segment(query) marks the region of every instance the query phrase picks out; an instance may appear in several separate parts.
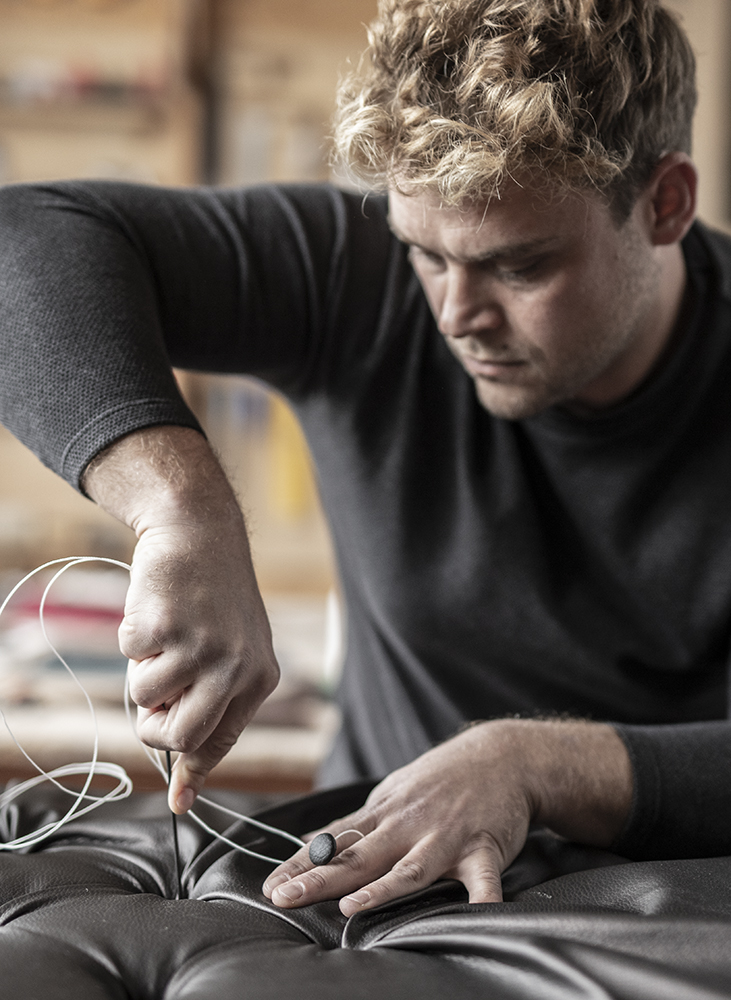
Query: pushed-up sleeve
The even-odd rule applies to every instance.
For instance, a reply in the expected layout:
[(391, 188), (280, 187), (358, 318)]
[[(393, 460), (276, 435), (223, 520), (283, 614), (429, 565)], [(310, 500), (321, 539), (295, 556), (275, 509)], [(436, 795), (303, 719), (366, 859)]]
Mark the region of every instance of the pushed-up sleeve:
[[(377, 322), (378, 289), (388, 264), (390, 239), (384, 213), (375, 200), (366, 215), (359, 199), (325, 185), (253, 188), (248, 190), (170, 189), (108, 182), (71, 182), (55, 184), (12, 185), (0, 190), (0, 420), (47, 465), (77, 488), (82, 471), (97, 452), (128, 432), (155, 424), (199, 426), (178, 392), (171, 366), (213, 372), (256, 374), (294, 397), (315, 391), (348, 367), (347, 354), (366, 349), (364, 339)], [(350, 337), (339, 335), (350, 322)]]

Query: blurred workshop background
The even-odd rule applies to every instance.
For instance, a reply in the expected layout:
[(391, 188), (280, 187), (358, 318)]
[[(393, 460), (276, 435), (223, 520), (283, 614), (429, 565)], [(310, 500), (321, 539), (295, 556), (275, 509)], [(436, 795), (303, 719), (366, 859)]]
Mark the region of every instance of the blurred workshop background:
[[(376, 0), (0, 0), (0, 183), (82, 177), (125, 179), (166, 185), (225, 184), (333, 179), (327, 139), (337, 78), (364, 48), (366, 24), (375, 14)], [(306, 446), (287, 407), (253, 381), (179, 373), (182, 389), (222, 456), (249, 518), (257, 571), (271, 618), (284, 681), (217, 773), (217, 783), (255, 790), (306, 791), (338, 719), (330, 700), (341, 660), (344, 632), (331, 549)], [(6, 432), (0, 428), (0, 587), (5, 594), (22, 575), (47, 560), (72, 555), (95, 555), (130, 560), (132, 534), (56, 478)], [(50, 653), (36, 622), (42, 587), (36, 580), (20, 593), (0, 622), (0, 702), (18, 738), (44, 768), (89, 757), (92, 731), (79, 691)], [(158, 787), (128, 730), (121, 706), (124, 664), (115, 645), (126, 583), (122, 570), (82, 567), (65, 575), (50, 594), (47, 610), (49, 635), (87, 684), (100, 714), (102, 753), (127, 766), (140, 787)], [(694, 152), (701, 171), (701, 215), (707, 222), (730, 227), (729, 126), (731, 7), (727, 0), (670, 0), (686, 25), (698, 57), (700, 100)], [(29, 765), (0, 726), (0, 779), (29, 772)]]

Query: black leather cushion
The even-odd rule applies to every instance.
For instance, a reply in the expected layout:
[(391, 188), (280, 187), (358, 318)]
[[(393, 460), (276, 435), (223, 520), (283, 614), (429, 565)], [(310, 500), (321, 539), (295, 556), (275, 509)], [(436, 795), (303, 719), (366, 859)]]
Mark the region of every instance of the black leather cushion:
[[(543, 830), (532, 831), (524, 851), (504, 876), (506, 903), (469, 905), (459, 883), (441, 882), (398, 903), (346, 920), (333, 902), (293, 911), (278, 910), (261, 895), (260, 886), (271, 866), (233, 851), (186, 820), (179, 825), (184, 864), (184, 898), (176, 902), (170, 824), (163, 795), (138, 795), (71, 823), (33, 853), (0, 856), (0, 997), (24, 1000), (75, 997), (85, 1000), (281, 1000), (434, 998), (508, 1000), (681, 1000), (708, 1000), (731, 996), (731, 858), (632, 863), (609, 853), (567, 844)], [(280, 805), (259, 814), (265, 821), (302, 834), (360, 805), (368, 787), (349, 786)], [(67, 808), (68, 798), (38, 789), (6, 817), (16, 837)], [(288, 844), (237, 822), (225, 829), (228, 837), (285, 858)], [(225, 803), (246, 812), (253, 804), (251, 797), (226, 795)], [(202, 808), (211, 824), (224, 830), (219, 816)]]

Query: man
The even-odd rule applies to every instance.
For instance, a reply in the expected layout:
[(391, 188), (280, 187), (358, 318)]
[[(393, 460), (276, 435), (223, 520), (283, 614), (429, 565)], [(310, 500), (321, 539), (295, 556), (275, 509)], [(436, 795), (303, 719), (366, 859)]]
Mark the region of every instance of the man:
[(725, 701), (731, 595), (729, 349), (731, 250), (726, 240), (694, 224), (696, 173), (688, 154), (694, 95), (692, 54), (674, 20), (653, 0), (459, 0), (384, 0), (364, 76), (342, 89), (338, 145), (355, 170), (389, 190), (389, 205), (324, 187), (184, 192), (85, 183), (5, 190), (2, 203), (3, 420), (50, 464), (139, 534), (120, 647), (132, 659), (131, 688), (147, 743), (179, 750), (170, 803), (182, 813), (275, 682), (277, 671), (238, 508), (218, 464), (175, 390), (168, 365), (253, 373), (290, 397), (311, 443), (335, 540), (348, 612), (348, 652), (341, 693), (344, 727), (324, 772), (327, 782), (387, 774), (362, 809), (327, 829), (365, 834), (315, 870), (303, 851), (271, 874), (263, 889), (281, 907), (335, 897), (349, 915), (450, 875), (462, 880), (474, 902), (500, 899), (500, 873), (521, 848), (531, 820), (566, 836), (643, 858), (729, 850), (728, 735)]

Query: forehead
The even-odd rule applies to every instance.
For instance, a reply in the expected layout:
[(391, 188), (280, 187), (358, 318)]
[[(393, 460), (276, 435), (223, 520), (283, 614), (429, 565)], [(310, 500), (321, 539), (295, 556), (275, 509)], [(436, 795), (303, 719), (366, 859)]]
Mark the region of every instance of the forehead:
[(389, 193), (389, 222), (395, 234), (404, 241), (427, 249), (461, 257), (489, 254), (494, 250), (571, 239), (583, 240), (613, 222), (610, 210), (604, 201), (592, 193), (541, 192), (512, 183), (497, 197), (488, 202), (472, 203), (456, 207), (443, 205), (432, 191), (408, 194), (392, 189)]

